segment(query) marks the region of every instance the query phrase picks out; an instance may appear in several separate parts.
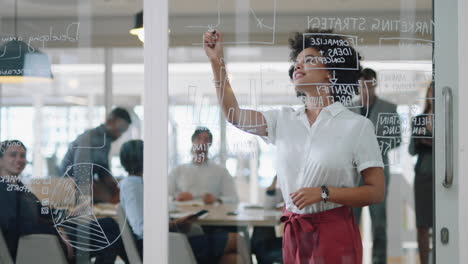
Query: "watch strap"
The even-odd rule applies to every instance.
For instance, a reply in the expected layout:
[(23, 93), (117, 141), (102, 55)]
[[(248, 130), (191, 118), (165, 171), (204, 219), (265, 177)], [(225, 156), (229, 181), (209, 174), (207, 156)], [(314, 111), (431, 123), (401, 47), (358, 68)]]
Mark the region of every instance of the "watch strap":
[(324, 185), (322, 187), (321, 185), (322, 193), (322, 198), (325, 204), (329, 199), (329, 192), (328, 188)]

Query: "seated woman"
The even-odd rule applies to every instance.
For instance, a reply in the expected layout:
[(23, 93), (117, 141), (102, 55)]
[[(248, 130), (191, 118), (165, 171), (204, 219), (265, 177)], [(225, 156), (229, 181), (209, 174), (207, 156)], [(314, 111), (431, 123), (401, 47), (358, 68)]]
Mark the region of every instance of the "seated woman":
[[(120, 160), (122, 165), (130, 175), (120, 182), (120, 200), (129, 224), (132, 229), (137, 241), (137, 245), (140, 255), (143, 256), (143, 141), (139, 140), (132, 140), (123, 144), (120, 153)], [(237, 234), (233, 233), (216, 233), (213, 234), (189, 237), (188, 239), (198, 263), (250, 263), (249, 256), (244, 239)], [(190, 216), (170, 221), (169, 228), (170, 232), (181, 232), (186, 234), (190, 231), (191, 225), (197, 218)]]
[[(0, 229), (5, 239), (12, 258), (16, 258), (18, 243), (20, 237), (25, 235), (34, 234), (49, 234), (58, 235), (57, 231), (53, 226), (50, 214), (47, 215), (41, 214), (41, 209), (40, 202), (35, 195), (28, 191), (21, 181), (19, 177), (26, 165), (26, 147), (20, 140), (8, 140), (0, 143), (0, 208), (2, 208), (2, 214), (0, 214)], [(69, 260), (73, 257), (73, 249), (67, 244), (60, 240), (63, 247)]]
[[(0, 229), (5, 239), (12, 258), (16, 259), (18, 243), (21, 236), (36, 234), (50, 234), (58, 237), (69, 263), (74, 263), (74, 250), (69, 242), (77, 240), (74, 229), (69, 230), (62, 227), (55, 228), (50, 211), (46, 214), (40, 210), (42, 209), (41, 202), (29, 189), (25, 187), (21, 181), (20, 176), (24, 169), (26, 164), (26, 156), (27, 150), (25, 146), (21, 141), (15, 140), (8, 140), (0, 143), (0, 208), (2, 208), (2, 214), (0, 214)], [(115, 263), (114, 262), (118, 254), (128, 264), (121, 240), (116, 238), (119, 234), (119, 229), (117, 224), (112, 218), (102, 218), (98, 220), (101, 227), (108, 238), (115, 242), (104, 249), (92, 252), (91, 256), (96, 258), (94, 263), (99, 264)]]

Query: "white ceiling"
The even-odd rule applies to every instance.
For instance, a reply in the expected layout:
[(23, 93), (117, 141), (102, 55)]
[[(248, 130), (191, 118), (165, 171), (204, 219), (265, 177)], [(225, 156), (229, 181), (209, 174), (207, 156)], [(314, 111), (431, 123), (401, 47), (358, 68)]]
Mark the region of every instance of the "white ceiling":
[[(18, 0), (18, 15), (24, 17), (58, 17), (75, 16), (81, 14), (87, 16), (121, 16), (132, 15), (143, 9), (143, 0), (27, 0)], [(277, 0), (277, 9), (280, 14), (303, 13), (334, 13), (353, 12), (357, 11), (362, 12), (374, 12), (378, 13), (405, 10), (419, 11), (432, 9), (432, 0), (395, 1), (388, 0), (290, 0)], [(275, 0), (239, 0), (235, 1), (231, 0), (198, 0), (194, 1), (180, 0), (169, 0), (169, 6), (171, 15), (197, 15), (217, 13), (218, 8), (218, 4), (222, 7), (221, 12), (231, 14), (243, 6), (248, 5), (260, 13), (269, 11), (269, 8)], [(12, 17), (14, 13), (14, 0), (1, 0), (0, 17)]]
[[(386, 0), (276, 0), (278, 11), (283, 14), (298, 13), (327, 13), (332, 12), (336, 13), (360, 11), (361, 12), (372, 12), (393, 11), (410, 8), (416, 11), (431, 9), (432, 4), (432, 0), (408, 0), (404, 1)], [(209, 14), (217, 11), (218, 0), (197, 0), (195, 5), (187, 4), (187, 0), (170, 0), (170, 14), (177, 15)], [(219, 0), (222, 7), (222, 13), (233, 13), (238, 8), (246, 4), (253, 8), (258, 12), (268, 12), (270, 7), (275, 0), (239, 0), (235, 1), (229, 0)]]
[[(431, 8), (432, 0), (408, 0), (402, 1), (388, 0), (229, 0), (169, 0), (170, 12), (171, 46), (189, 46), (198, 41), (203, 30), (187, 30), (188, 25), (204, 25), (208, 23), (215, 23), (219, 14), (222, 19), (226, 39), (235, 37), (242, 22), (242, 17), (254, 10), (257, 16), (269, 24), (272, 18), (272, 9), (276, 1), (276, 29), (278, 44), (282, 45), (286, 44), (287, 36), (289, 32), (301, 30), (306, 27), (307, 16), (359, 17), (397, 19), (404, 17), (411, 19), (429, 19), (432, 14)], [(81, 37), (90, 39), (82, 42), (79, 46), (104, 47), (141, 46), (140, 42), (134, 37), (129, 35), (128, 30), (134, 27), (134, 15), (143, 9), (143, 0), (18, 0), (18, 31), (25, 36), (40, 34), (48, 34), (51, 28), (56, 32), (64, 31), (66, 25), (75, 22), (80, 22)], [(1, 4), (0, 13), (0, 37), (14, 35), (14, 0), (0, 0)], [(247, 17), (246, 22), (251, 24), (249, 29), (251, 34), (255, 34), (260, 40), (271, 38), (263, 33), (259, 33), (254, 20)], [(47, 47), (74, 47), (78, 46), (68, 43), (48, 43)]]
[[(84, 15), (85, 16), (125, 16), (132, 15), (142, 10), (142, 0), (62, 0), (18, 0), (18, 17), (40, 17), (44, 18), (61, 17)], [(0, 12), (0, 17), (14, 17), (14, 0), (2, 0)]]

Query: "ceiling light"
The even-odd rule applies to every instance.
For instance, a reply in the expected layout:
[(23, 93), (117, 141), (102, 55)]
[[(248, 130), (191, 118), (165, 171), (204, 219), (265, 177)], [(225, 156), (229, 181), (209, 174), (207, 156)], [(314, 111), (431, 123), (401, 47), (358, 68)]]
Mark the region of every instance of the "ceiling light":
[(50, 62), (48, 56), (22, 41), (18, 38), (17, 29), (17, 21), (18, 17), (17, 10), (17, 0), (15, 2), (15, 11), (14, 20), (15, 36), (14, 40), (8, 42), (0, 47), (0, 83), (19, 83), (28, 82), (49, 81), (53, 78), (52, 75)]
[(141, 42), (144, 42), (144, 37), (143, 18), (143, 11), (142, 11), (135, 15), (135, 23), (134, 28), (130, 30), (130, 34), (137, 36)]
[(52, 80), (52, 74), (49, 59), (47, 55), (41, 52), (36, 50), (22, 41), (13, 40), (0, 47), (0, 83), (14, 83), (50, 81)]

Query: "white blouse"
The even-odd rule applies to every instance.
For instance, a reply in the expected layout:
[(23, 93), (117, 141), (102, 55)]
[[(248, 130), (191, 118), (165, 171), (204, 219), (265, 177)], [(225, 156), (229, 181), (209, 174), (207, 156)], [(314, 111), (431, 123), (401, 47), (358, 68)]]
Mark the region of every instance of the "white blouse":
[(360, 172), (371, 167), (384, 167), (373, 124), (366, 118), (350, 111), (338, 102), (323, 109), (311, 127), (303, 107), (297, 110), (290, 107), (262, 112), (267, 122), (268, 130), (268, 136), (263, 139), (277, 146), (277, 158), (276, 167), (279, 185), (282, 191), (286, 209), (294, 213), (303, 214), (315, 213), (335, 208), (342, 206), (329, 202), (320, 202), (300, 210), (293, 204), (289, 194), (303, 187), (319, 187), (323, 185), (330, 187), (357, 187), (359, 180)]

